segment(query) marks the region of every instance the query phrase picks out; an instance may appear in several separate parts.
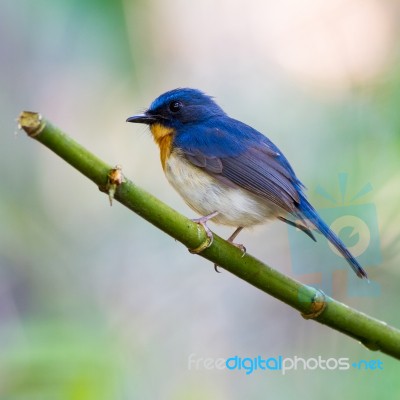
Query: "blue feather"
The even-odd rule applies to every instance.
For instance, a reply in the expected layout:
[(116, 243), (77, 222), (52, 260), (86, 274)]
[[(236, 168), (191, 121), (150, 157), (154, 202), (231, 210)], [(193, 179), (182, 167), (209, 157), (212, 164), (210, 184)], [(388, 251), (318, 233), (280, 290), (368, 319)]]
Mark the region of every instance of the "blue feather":
[(336, 248), (343, 256), (347, 261), (357, 275), (361, 278), (367, 278), (367, 275), (365, 271), (358, 262), (349, 251), (344, 244), (340, 239), (329, 227), (322, 219), (314, 208), (307, 200), (303, 195), (299, 207), (300, 213), (314, 225)]

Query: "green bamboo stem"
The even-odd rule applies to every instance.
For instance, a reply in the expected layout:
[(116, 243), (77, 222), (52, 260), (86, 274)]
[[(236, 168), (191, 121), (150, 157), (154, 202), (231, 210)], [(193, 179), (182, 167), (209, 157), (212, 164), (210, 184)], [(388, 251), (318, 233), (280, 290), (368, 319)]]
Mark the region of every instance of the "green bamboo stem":
[[(254, 286), (291, 306), (300, 312), (304, 318), (315, 320), (356, 339), (372, 350), (379, 350), (400, 360), (400, 331), (382, 322), (328, 297), (318, 290), (300, 283), (280, 273), (248, 254), (243, 255), (239, 249), (214, 234), (214, 240), (211, 246), (203, 250), (200, 255), (218, 265)], [(46, 146), (91, 180), (104, 192), (113, 194), (115, 199), (190, 249), (201, 247), (207, 242), (207, 237), (202, 227), (183, 216), (127, 179), (113, 184), (110, 180), (110, 171), (116, 171), (76, 142), (37, 113), (22, 112), (19, 118), (19, 126), (31, 137)]]

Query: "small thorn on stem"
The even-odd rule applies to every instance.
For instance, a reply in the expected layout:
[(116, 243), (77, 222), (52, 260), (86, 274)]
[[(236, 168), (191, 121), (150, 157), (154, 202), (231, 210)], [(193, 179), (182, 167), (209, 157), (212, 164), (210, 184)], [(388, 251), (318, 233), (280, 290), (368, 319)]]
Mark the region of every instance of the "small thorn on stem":
[(122, 167), (119, 165), (117, 165), (109, 171), (108, 176), (108, 180), (106, 188), (108, 195), (110, 203), (110, 206), (112, 206), (112, 202), (114, 198), (117, 189), (124, 181), (124, 177), (122, 173)]

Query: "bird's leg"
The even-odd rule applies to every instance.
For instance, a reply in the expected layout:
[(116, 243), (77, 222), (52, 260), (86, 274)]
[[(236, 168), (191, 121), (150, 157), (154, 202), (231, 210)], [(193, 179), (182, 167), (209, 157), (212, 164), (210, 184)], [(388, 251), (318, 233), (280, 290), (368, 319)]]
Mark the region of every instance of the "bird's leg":
[(191, 220), (194, 222), (202, 226), (204, 229), (206, 233), (208, 240), (204, 243), (194, 249), (190, 249), (188, 250), (192, 253), (197, 254), (209, 247), (210, 247), (213, 241), (213, 236), (212, 232), (208, 226), (207, 227), (207, 222), (211, 219), (218, 215), (219, 213), (220, 212), (216, 211), (210, 214), (199, 218), (193, 219)]
[[(227, 240), (227, 241), (240, 249), (243, 253), (242, 257), (246, 254), (246, 250), (245, 246), (242, 245), (244, 244), (239, 244), (233, 243), (233, 241), (238, 235), (241, 231), (242, 231), (243, 227), (238, 227), (233, 233)], [(214, 264), (214, 267), (215, 271), (219, 273), (218, 266), (217, 264)]]
[(227, 240), (227, 241), (231, 243), (235, 246), (242, 250), (244, 256), (246, 253), (246, 249), (244, 245), (243, 244), (239, 244), (233, 243), (233, 241), (238, 235), (241, 231), (242, 231), (243, 227), (238, 227), (233, 233)]

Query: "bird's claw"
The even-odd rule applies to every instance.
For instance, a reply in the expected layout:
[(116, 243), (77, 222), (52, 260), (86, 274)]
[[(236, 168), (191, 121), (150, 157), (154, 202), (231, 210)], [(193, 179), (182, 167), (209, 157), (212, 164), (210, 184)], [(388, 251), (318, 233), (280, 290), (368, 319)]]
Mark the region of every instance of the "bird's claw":
[[(242, 244), (240, 244), (234, 243), (228, 240), (228, 242), (229, 242), (236, 247), (242, 251), (242, 256), (240, 257), (244, 257), (245, 256), (247, 251), (245, 246)], [(221, 267), (217, 264), (214, 264), (214, 270), (218, 273), (222, 272), (218, 270), (218, 267)]]
[[(212, 232), (208, 226), (207, 227), (207, 222), (218, 214), (217, 211), (210, 214), (196, 219), (192, 219), (192, 221), (202, 226), (207, 236), (207, 240), (200, 244), (197, 248), (193, 249), (189, 249), (189, 252), (193, 254), (198, 254), (200, 253), (212, 245), (214, 237)], [(238, 227), (235, 231), (227, 240), (230, 243), (242, 251), (242, 258), (246, 253), (246, 247), (242, 244), (237, 244), (232, 242), (244, 227)], [(221, 273), (218, 269), (219, 265), (214, 263), (214, 268), (217, 273)]]
[(218, 213), (214, 213), (207, 216), (202, 217), (200, 218), (192, 219), (192, 221), (202, 226), (207, 236), (207, 239), (196, 248), (194, 249), (189, 249), (189, 252), (193, 254), (198, 254), (200, 253), (212, 245), (214, 239), (213, 234), (209, 227), (207, 225), (207, 221), (211, 218), (217, 214)]
[(233, 245), (242, 251), (242, 257), (244, 257), (246, 255), (247, 251), (246, 247), (242, 244), (231, 243), (233, 244)]

